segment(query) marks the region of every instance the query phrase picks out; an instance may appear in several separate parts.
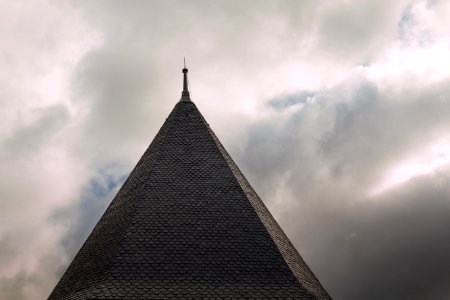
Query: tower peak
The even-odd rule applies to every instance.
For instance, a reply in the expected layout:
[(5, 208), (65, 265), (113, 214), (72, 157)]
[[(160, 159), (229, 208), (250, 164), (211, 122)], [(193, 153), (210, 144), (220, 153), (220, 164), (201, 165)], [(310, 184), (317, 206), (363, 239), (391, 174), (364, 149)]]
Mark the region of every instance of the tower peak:
[(156, 136), (107, 209), (47, 300), (121, 299), (125, 300), (148, 299), (240, 299), (248, 298), (275, 299), (332, 300), (232, 159), (187, 93), (175, 106)]
[(181, 101), (191, 101), (190, 96), (190, 94), (188, 88), (188, 78), (187, 76), (188, 70), (186, 67), (186, 62), (184, 57), (184, 68), (182, 69), (183, 77), (183, 87), (182, 96), (180, 100)]

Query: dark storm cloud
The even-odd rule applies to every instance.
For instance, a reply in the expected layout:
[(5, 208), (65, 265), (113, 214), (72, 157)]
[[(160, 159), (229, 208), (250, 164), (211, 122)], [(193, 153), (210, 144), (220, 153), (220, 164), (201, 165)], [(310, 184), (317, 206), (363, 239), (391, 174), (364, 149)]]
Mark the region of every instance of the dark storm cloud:
[[(299, 249), (305, 254), (310, 253), (312, 266), (318, 276), (329, 290), (331, 294), (340, 299), (444, 299), (448, 297), (448, 285), (449, 279), (448, 268), (450, 261), (447, 254), (450, 249), (450, 239), (447, 234), (450, 224), (448, 216), (450, 212), (448, 181), (443, 186), (437, 187), (434, 179), (418, 178), (407, 183), (402, 188), (391, 192), (375, 202), (363, 203), (347, 203), (356, 196), (351, 193), (336, 193), (336, 189), (325, 187), (329, 191), (309, 200), (317, 203), (304, 206), (302, 212), (299, 208), (296, 216), (292, 215), (282, 223), (292, 222), (290, 228), (302, 228), (303, 234), (316, 234), (317, 239), (305, 238), (299, 232), (292, 234)], [(311, 222), (300, 221), (313, 212), (315, 220)]]
[[(450, 190), (447, 181), (442, 187), (436, 187), (435, 179), (419, 178), (409, 182), (399, 190), (382, 197), (380, 204), (369, 204), (358, 213), (361, 219), (353, 223), (355, 235), (351, 235), (348, 247), (346, 271), (347, 279), (336, 289), (343, 289), (342, 294), (354, 299), (444, 299), (449, 297), (448, 283), (450, 279), (448, 268), (450, 261), (448, 254), (450, 250), (450, 238), (447, 233), (450, 226), (450, 214), (449, 200)], [(344, 282), (353, 282), (355, 288), (342, 288)]]

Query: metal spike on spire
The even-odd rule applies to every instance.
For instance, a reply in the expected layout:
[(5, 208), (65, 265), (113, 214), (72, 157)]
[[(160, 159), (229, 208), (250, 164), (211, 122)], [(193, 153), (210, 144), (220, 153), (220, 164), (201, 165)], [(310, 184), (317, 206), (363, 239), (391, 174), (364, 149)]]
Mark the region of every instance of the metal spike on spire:
[(186, 62), (184, 57), (184, 68), (182, 69), (183, 77), (183, 87), (182, 96), (180, 100), (181, 101), (191, 101), (190, 96), (190, 94), (188, 88), (188, 78), (187, 76), (188, 70), (186, 67)]

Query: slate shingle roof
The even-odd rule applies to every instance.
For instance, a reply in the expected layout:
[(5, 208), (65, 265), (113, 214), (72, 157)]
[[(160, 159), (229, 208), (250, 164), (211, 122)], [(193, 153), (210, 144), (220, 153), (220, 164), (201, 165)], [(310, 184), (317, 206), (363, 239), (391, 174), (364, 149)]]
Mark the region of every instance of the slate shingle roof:
[(260, 199), (221, 144), (193, 102), (189, 101), (179, 101), (157, 135), (136, 166), (51, 294), (49, 299), (172, 299), (228, 298), (331, 299), (276, 222)]

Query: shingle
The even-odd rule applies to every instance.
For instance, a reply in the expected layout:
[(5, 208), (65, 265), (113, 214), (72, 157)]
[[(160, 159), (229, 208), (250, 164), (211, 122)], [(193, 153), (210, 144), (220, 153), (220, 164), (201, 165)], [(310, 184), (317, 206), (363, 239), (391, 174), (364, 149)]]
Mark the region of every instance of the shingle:
[(191, 299), (207, 298), (226, 299), (232, 298), (329, 299), (328, 295), (276, 222), (212, 131), (192, 101), (179, 101), (164, 124), (72, 262), (49, 298), (73, 300), (84, 299), (163, 299), (168, 298)]

